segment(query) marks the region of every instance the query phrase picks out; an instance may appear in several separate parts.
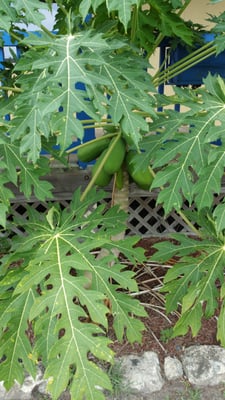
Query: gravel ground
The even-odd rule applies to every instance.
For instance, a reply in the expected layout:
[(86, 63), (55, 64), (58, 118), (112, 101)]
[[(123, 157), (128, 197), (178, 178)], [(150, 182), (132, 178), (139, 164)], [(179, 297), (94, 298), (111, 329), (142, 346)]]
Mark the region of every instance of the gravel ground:
[(183, 381), (176, 381), (172, 383), (166, 383), (163, 388), (159, 391), (151, 394), (147, 396), (135, 395), (127, 395), (123, 394), (120, 396), (107, 398), (107, 400), (225, 400), (225, 384), (223, 385), (213, 386), (201, 388), (191, 387), (187, 382)]

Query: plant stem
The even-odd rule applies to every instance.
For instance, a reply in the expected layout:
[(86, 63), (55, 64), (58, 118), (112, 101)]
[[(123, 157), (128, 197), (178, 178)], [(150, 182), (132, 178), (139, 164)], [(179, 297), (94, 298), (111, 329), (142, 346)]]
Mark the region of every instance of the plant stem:
[(197, 235), (200, 239), (202, 236), (200, 232), (191, 222), (181, 210), (177, 211), (177, 212), (181, 217), (184, 221), (195, 234), (197, 234)]
[(161, 84), (175, 76), (181, 73), (200, 62), (216, 53), (216, 47), (217, 46), (213, 45), (213, 41), (205, 44), (205, 45), (184, 57), (158, 74), (155, 75), (153, 79), (153, 83), (156, 87), (157, 86)]
[(109, 126), (109, 124), (102, 123), (96, 124), (96, 123), (88, 125), (90, 124), (87, 124), (83, 123), (83, 121), (81, 121), (83, 125), (86, 125), (82, 128), (87, 129), (100, 128), (104, 128), (105, 126)]
[(40, 26), (43, 31), (51, 38), (55, 38), (57, 36), (50, 31), (43, 25), (41, 23), (41, 26)]
[(131, 42), (134, 42), (136, 35), (138, 23), (138, 9), (136, 5), (135, 5), (133, 9), (131, 24)]
[(77, 145), (67, 150), (66, 151), (67, 154), (69, 154), (79, 149), (87, 146), (91, 143), (93, 142), (97, 143), (95, 142), (100, 142), (102, 139), (113, 137), (118, 134), (116, 133), (110, 133), (112, 134), (107, 134), (107, 136), (105, 136), (103, 135), (97, 138), (95, 138), (87, 142), (83, 143), (82, 143), (79, 145)]
[(63, 12), (64, 16), (67, 17), (67, 12), (65, 8), (62, 4), (58, 4), (59, 9)]
[[(93, 119), (82, 119), (82, 124), (87, 124), (91, 123), (92, 124), (97, 123), (97, 121)], [(103, 123), (107, 123), (112, 122), (112, 119), (110, 118), (104, 118), (106, 119), (101, 119), (101, 122), (99, 122), (99, 124), (102, 123), (104, 124), (103, 126), (107, 125), (105, 124)]]
[(94, 175), (89, 183), (82, 194), (80, 200), (83, 201), (93, 186), (104, 165), (105, 162), (121, 136), (121, 134), (120, 132), (115, 140), (116, 141), (111, 142), (97, 170), (96, 171), (95, 175)]
[(23, 91), (23, 90), (17, 87), (16, 87), (0, 86), (0, 90), (9, 91), (17, 93), (22, 93)]
[(155, 41), (155, 43), (153, 48), (150, 54), (148, 54), (148, 58), (153, 54), (162, 41), (164, 39), (165, 35), (161, 33), (159, 33)]
[[(14, 31), (10, 31), (10, 36), (14, 38), (18, 43), (20, 43), (24, 40), (22, 39), (17, 35), (17, 33), (16, 35)], [(30, 49), (32, 48), (33, 49), (36, 51), (36, 49), (31, 45), (26, 43), (26, 47)]]

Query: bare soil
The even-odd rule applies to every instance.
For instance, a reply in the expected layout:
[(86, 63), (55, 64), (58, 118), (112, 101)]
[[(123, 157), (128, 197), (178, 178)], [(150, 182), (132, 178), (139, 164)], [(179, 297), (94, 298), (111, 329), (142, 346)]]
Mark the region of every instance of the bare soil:
[[(146, 329), (143, 333), (143, 339), (141, 344), (134, 344), (132, 345), (125, 341), (122, 344), (117, 341), (113, 335), (113, 332), (109, 332), (109, 336), (114, 340), (113, 349), (120, 354), (124, 355), (132, 353), (137, 354), (146, 351), (155, 351), (158, 355), (161, 362), (167, 355), (179, 357), (184, 348), (194, 345), (220, 345), (216, 338), (217, 322), (216, 315), (207, 320), (206, 319), (202, 320), (202, 328), (196, 337), (192, 337), (191, 332), (190, 332), (184, 336), (173, 339), (167, 341), (166, 335), (162, 333), (163, 330), (171, 328), (175, 324), (178, 319), (178, 313), (174, 313), (167, 315), (164, 306), (164, 299), (162, 295), (158, 296), (156, 290), (162, 280), (166, 270), (163, 266), (154, 268), (154, 275), (149, 274), (143, 270), (142, 271), (143, 266), (140, 266), (136, 273), (140, 291), (145, 291), (145, 293), (139, 297), (140, 301), (144, 304), (149, 317), (143, 318), (142, 319), (145, 325)], [(153, 246), (155, 243), (164, 240), (157, 238), (147, 238), (140, 241), (139, 245), (146, 249), (147, 254), (150, 255), (154, 254), (155, 250)], [(175, 260), (171, 260), (171, 266), (174, 261)]]

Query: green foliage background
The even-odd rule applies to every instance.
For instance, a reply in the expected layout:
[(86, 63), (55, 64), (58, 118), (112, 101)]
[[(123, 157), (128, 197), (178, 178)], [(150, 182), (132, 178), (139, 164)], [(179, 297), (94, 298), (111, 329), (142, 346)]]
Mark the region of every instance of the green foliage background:
[[(179, 256), (179, 262), (170, 269), (165, 278), (163, 290), (166, 295), (167, 311), (181, 310), (181, 316), (171, 335), (183, 335), (191, 328), (193, 335), (197, 334), (201, 326), (201, 319), (213, 315), (220, 305), (218, 324), (218, 339), (225, 346), (224, 321), (224, 294), (225, 209), (223, 200), (215, 207), (214, 196), (220, 194), (224, 172), (225, 120), (225, 84), (221, 77), (208, 74), (203, 86), (194, 90), (189, 88), (175, 88), (172, 96), (158, 95), (157, 86), (166, 80), (167, 73), (174, 74), (174, 69), (160, 70), (152, 77), (149, 61), (157, 46), (166, 37), (174, 47), (179, 40), (195, 55), (194, 43), (202, 43), (198, 36), (203, 28), (182, 20), (182, 13), (191, 0), (146, 0), (103, 0), (57, 1), (58, 9), (54, 34), (42, 25), (44, 16), (39, 9), (52, 9), (52, 1), (26, 0), (5, 0), (0, 3), (1, 32), (6, 31), (21, 49), (20, 59), (15, 56), (0, 71), (1, 86), (0, 95), (0, 224), (3, 229), (10, 230), (10, 223), (7, 218), (14, 195), (8, 184), (16, 185), (28, 200), (33, 193), (41, 201), (53, 198), (52, 187), (45, 177), (50, 170), (50, 160), (40, 155), (41, 148), (45, 148), (65, 164), (67, 149), (75, 136), (82, 141), (86, 124), (76, 118), (77, 113), (84, 111), (91, 117), (90, 123), (110, 130), (112, 135), (121, 135), (129, 149), (144, 150), (139, 168), (148, 167), (155, 178), (150, 189), (159, 188), (158, 203), (162, 204), (166, 214), (175, 209), (193, 229), (194, 236), (174, 235), (175, 244), (162, 243), (158, 246), (154, 261), (165, 262), (175, 255)], [(117, 254), (121, 253), (134, 264), (145, 261), (143, 250), (134, 247), (139, 238), (133, 237), (115, 241), (115, 237), (126, 229), (126, 214), (117, 207), (107, 209), (102, 201), (106, 193), (91, 188), (87, 198), (76, 189), (70, 208), (62, 210), (54, 204), (49, 204), (46, 214), (40, 214), (30, 208), (27, 223), (22, 222), (26, 237), (12, 237), (9, 251), (0, 259), (0, 359), (0, 380), (4, 380), (7, 390), (13, 385), (15, 379), (22, 384), (25, 370), (35, 377), (37, 364), (40, 360), (46, 368), (45, 376), (53, 399), (57, 399), (65, 389), (69, 388), (72, 400), (104, 399), (104, 389), (111, 390), (111, 384), (107, 374), (98, 366), (98, 360), (113, 364), (113, 356), (107, 336), (109, 312), (112, 317), (117, 340), (140, 341), (144, 327), (139, 318), (146, 315), (142, 305), (130, 295), (138, 290), (134, 275), (120, 263)], [(209, 45), (207, 56), (224, 50), (224, 12), (218, 17), (211, 16), (217, 38)], [(28, 33), (19, 26), (20, 22), (36, 24), (40, 33)], [(195, 210), (184, 213), (182, 209), (184, 200)], [(104, 257), (96, 258), (95, 249), (105, 249)], [(33, 343), (29, 340), (27, 333), (29, 327), (34, 334)], [(181, 113), (174, 110), (174, 103), (183, 105)], [(195, 62), (199, 62), (205, 49), (203, 45)], [(12, 223), (20, 225), (21, 221), (16, 217)], [(92, 275), (91, 287), (86, 272)], [(78, 83), (85, 84), (84, 90), (79, 89)], [(61, 146), (59, 151), (51, 149), (57, 145)], [(181, 130), (184, 126), (188, 128), (186, 134)], [(220, 147), (212, 143), (221, 140)], [(93, 18), (85, 19), (90, 12)]]

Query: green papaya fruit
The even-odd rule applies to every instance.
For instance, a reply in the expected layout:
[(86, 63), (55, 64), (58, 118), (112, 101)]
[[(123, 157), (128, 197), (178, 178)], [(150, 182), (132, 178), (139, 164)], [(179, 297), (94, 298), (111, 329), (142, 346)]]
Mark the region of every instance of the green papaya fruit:
[[(118, 171), (121, 167), (125, 157), (126, 149), (126, 145), (123, 139), (121, 138), (114, 138), (113, 141), (116, 141), (116, 143), (108, 157), (104, 165), (104, 171), (110, 175), (112, 175)], [(112, 141), (111, 144), (113, 144)]]
[[(151, 184), (153, 180), (153, 177), (148, 168), (137, 169), (137, 165), (139, 164), (139, 158), (141, 163), (142, 153), (138, 154), (138, 153), (132, 150), (130, 150), (127, 154), (125, 159), (127, 170), (129, 174), (132, 179), (141, 189), (145, 190), (149, 190)], [(134, 160), (133, 162), (134, 158), (135, 156), (135, 162)]]
[[(95, 184), (100, 187), (102, 187), (107, 186), (110, 182), (112, 178), (112, 175), (108, 174), (104, 169), (105, 168), (101, 168), (101, 170), (95, 181)], [(96, 162), (93, 166), (91, 171), (92, 177), (94, 177), (99, 166), (105, 154), (105, 151), (103, 151), (103, 152), (99, 157)]]
[(83, 146), (78, 149), (77, 154), (78, 160), (82, 161), (83, 162), (89, 162), (96, 159), (102, 152), (104, 150), (108, 147), (111, 140), (111, 138), (105, 137), (104, 137), (100, 140), (95, 139), (89, 142), (86, 142)]

